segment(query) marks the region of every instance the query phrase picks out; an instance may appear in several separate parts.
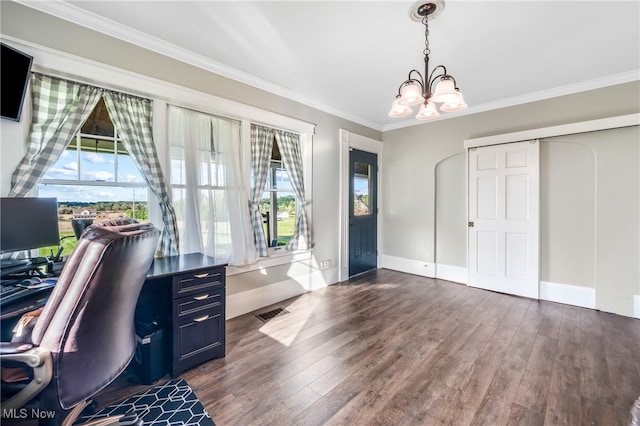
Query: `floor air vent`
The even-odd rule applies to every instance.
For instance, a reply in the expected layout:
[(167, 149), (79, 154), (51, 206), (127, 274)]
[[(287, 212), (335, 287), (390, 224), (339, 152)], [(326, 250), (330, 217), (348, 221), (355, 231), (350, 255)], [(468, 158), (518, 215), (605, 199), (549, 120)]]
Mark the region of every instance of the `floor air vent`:
[(265, 322), (273, 318), (282, 314), (286, 314), (290, 312), (285, 309), (281, 308), (276, 308), (276, 309), (256, 315), (257, 318), (264, 322)]

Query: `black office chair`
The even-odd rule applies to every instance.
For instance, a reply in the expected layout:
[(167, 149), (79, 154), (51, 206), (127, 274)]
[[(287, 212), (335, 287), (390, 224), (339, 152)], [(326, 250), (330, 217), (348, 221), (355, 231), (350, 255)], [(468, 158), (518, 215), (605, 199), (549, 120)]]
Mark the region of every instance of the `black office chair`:
[(55, 287), (32, 331), (30, 338), (23, 342), (3, 343), (0, 347), (0, 360), (5, 366), (7, 361), (23, 363), (30, 367), (31, 380), (23, 385), (16, 394), (12, 394), (13, 384), (2, 384), (2, 417), (10, 417), (22, 407), (30, 407), (57, 413), (51, 424), (72, 424), (85, 407), (88, 400), (120, 375), (132, 359), (135, 350), (134, 313), (139, 294), (153, 259), (160, 233), (153, 225), (139, 223), (130, 219), (95, 223), (86, 229), (66, 263)]

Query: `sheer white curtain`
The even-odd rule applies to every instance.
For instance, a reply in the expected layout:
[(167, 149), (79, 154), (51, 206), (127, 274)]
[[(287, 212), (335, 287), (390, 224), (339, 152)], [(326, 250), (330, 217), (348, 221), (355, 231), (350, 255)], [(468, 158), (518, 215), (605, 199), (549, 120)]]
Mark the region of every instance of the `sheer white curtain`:
[(234, 265), (242, 265), (254, 262), (257, 257), (250, 226), (247, 202), (247, 185), (241, 165), (241, 143), (239, 122), (181, 108), (169, 106), (169, 114), (170, 176), (181, 244), (182, 253), (201, 252)]

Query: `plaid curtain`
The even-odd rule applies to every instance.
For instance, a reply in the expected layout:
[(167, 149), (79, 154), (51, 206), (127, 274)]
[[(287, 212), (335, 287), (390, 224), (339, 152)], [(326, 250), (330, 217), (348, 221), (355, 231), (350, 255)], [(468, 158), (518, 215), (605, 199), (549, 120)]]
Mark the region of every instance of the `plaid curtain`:
[(57, 161), (93, 110), (101, 97), (104, 97), (110, 116), (122, 133), (123, 143), (144, 176), (150, 188), (159, 197), (165, 226), (165, 231), (157, 254), (167, 256), (178, 252), (177, 228), (173, 209), (153, 143), (151, 128), (151, 101), (109, 91), (96, 87), (34, 73), (32, 77), (32, 98), (33, 116), (27, 143), (27, 152), (14, 171), (9, 196), (24, 197), (40, 182), (47, 171)]
[(27, 142), (27, 152), (13, 173), (11, 181), (10, 197), (24, 197), (40, 182), (48, 169), (53, 166), (64, 151), (98, 102), (102, 94), (102, 89), (34, 73), (32, 77), (32, 103), (33, 113), (29, 136)]
[(263, 193), (266, 187), (274, 136), (274, 130), (269, 128), (252, 124), (251, 127), (251, 169), (253, 170), (254, 184), (251, 190), (251, 198), (249, 203), (251, 223), (253, 230), (255, 244), (259, 257), (268, 257), (268, 246), (262, 225), (263, 221), (262, 215), (259, 211), (259, 204)]
[(296, 196), (299, 201), (297, 204), (295, 229), (293, 237), (286, 247), (287, 250), (302, 249), (306, 249), (310, 247), (311, 243), (311, 231), (308, 220), (306, 209), (310, 204), (310, 201), (306, 199), (304, 185), (302, 158), (300, 151), (299, 135), (282, 131), (276, 130), (275, 136), (283, 161)]
[(156, 152), (152, 135), (152, 106), (150, 100), (115, 92), (104, 91), (104, 99), (110, 116), (118, 130), (124, 145), (138, 167), (152, 192), (158, 197), (164, 224), (164, 228), (158, 250), (156, 255), (165, 256), (178, 254), (178, 231), (175, 212), (171, 203), (171, 199), (166, 182)]

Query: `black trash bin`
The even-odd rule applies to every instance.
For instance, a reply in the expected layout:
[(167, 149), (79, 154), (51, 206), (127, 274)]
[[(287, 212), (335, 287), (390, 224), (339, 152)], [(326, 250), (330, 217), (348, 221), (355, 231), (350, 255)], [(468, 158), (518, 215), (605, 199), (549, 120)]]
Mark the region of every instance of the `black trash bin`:
[(137, 345), (134, 360), (134, 371), (138, 377), (139, 381), (144, 384), (150, 384), (161, 378), (166, 374), (167, 370), (165, 359), (165, 352), (163, 342), (163, 328), (159, 320), (155, 319), (150, 319), (143, 321), (139, 321), (135, 323), (136, 337)]

